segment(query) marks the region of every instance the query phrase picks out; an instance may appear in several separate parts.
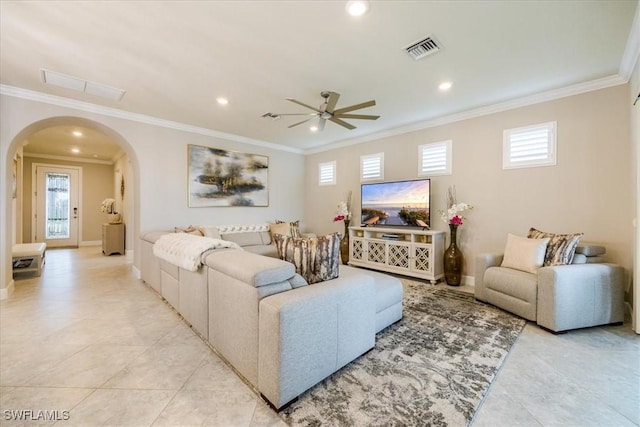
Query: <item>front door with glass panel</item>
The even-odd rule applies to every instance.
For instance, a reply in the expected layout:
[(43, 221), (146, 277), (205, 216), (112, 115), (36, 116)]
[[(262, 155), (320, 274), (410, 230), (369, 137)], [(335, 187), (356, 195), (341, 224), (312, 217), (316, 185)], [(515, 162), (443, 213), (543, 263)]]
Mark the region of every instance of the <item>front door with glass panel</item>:
[(33, 242), (46, 242), (48, 247), (78, 247), (79, 203), (79, 169), (73, 168), (46, 166), (36, 166), (36, 173), (37, 188), (35, 194), (35, 209), (36, 214), (35, 221), (35, 233)]

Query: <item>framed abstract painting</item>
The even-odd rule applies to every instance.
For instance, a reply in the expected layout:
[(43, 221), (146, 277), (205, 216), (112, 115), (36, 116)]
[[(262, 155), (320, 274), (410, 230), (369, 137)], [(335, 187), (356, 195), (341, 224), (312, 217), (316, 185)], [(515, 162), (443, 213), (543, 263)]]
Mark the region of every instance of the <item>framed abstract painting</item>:
[(268, 156), (242, 153), (209, 147), (193, 145), (188, 145), (188, 207), (250, 206), (257, 207), (265, 207), (269, 205), (268, 183), (269, 161)]

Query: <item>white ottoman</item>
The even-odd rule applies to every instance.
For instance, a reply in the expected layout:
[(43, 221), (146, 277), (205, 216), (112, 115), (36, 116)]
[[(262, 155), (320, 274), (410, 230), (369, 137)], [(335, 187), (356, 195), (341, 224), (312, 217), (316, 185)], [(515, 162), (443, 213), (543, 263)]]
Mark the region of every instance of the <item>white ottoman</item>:
[(12, 261), (13, 273), (35, 272), (36, 276), (40, 276), (42, 267), (44, 265), (45, 259), (46, 243), (28, 243), (24, 244), (17, 244), (12, 247)]

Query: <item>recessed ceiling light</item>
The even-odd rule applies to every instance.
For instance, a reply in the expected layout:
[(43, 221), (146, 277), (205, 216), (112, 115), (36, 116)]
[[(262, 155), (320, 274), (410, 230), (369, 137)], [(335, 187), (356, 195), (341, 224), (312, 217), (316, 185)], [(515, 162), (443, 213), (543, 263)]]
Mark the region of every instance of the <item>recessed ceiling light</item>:
[(227, 98), (221, 97), (217, 97), (219, 98), (216, 98), (217, 103), (221, 105), (226, 105), (230, 102), (229, 101)]
[(447, 81), (445, 82), (443, 82), (438, 86), (441, 91), (445, 91), (450, 89), (452, 87), (452, 83)]
[(369, 1), (363, 0), (351, 0), (347, 2), (345, 9), (350, 15), (355, 17), (364, 15), (369, 9)]
[(312, 126), (311, 125), (310, 130), (313, 132), (317, 132), (318, 130), (318, 126), (314, 126), (316, 125)]
[(84, 135), (83, 134), (82, 132), (78, 130), (74, 130), (72, 133), (72, 135), (76, 137), (80, 137)]
[(71, 151), (72, 152), (78, 154), (76, 153), (80, 153), (80, 149), (76, 148), (72, 148)]

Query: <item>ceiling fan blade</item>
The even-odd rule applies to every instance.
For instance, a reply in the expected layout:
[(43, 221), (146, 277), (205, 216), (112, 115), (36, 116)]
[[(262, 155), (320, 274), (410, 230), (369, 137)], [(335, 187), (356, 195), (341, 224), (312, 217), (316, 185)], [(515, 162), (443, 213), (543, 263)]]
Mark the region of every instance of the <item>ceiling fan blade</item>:
[(305, 107), (314, 111), (318, 112), (319, 113), (323, 113), (319, 109), (308, 105), (294, 99), (290, 98), (286, 98), (286, 100), (297, 104)]
[(337, 103), (340, 96), (340, 94), (335, 92), (330, 91), (329, 93), (329, 97), (327, 101), (327, 105), (325, 111), (330, 112), (328, 113), (333, 113), (335, 107)]
[(327, 120), (320, 117), (319, 120), (317, 131), (322, 131), (324, 129), (326, 121)]
[(312, 117), (307, 119), (291, 125), (289, 126), (288, 127), (288, 128), (292, 128), (299, 125), (307, 122), (312, 119)]
[[(358, 119), (375, 120), (379, 118), (381, 116), (375, 115), (370, 115), (350, 114), (337, 114), (338, 118), (353, 119)], [(336, 117), (336, 114), (334, 114), (334, 117)]]
[(339, 119), (340, 118), (333, 117), (329, 118), (329, 120), (350, 130), (355, 129), (356, 127), (344, 121)]
[(340, 114), (352, 111), (359, 109), (370, 107), (376, 105), (375, 100), (372, 100), (365, 102), (347, 107), (346, 107), (333, 111), (333, 114)]
[(316, 113), (292, 113), (278, 114), (274, 113), (275, 116), (318, 116), (318, 114)]

